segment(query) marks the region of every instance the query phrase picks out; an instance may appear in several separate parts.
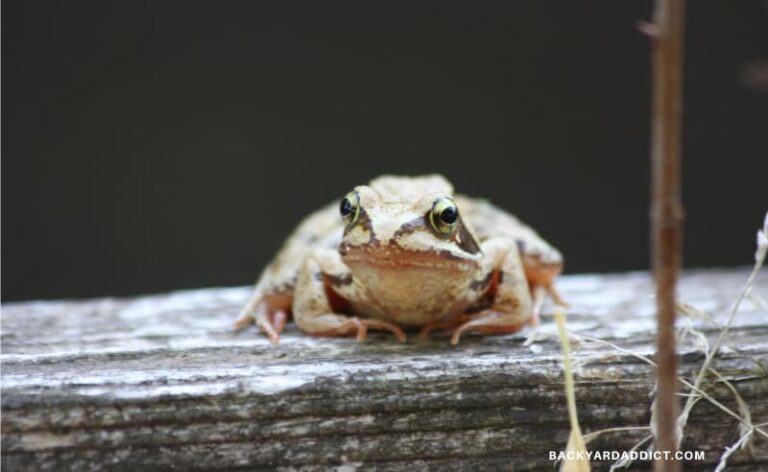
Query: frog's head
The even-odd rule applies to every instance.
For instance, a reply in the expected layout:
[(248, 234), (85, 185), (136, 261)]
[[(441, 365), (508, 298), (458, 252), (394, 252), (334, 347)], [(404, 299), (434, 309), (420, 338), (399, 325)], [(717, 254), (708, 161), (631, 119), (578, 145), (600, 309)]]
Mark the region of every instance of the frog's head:
[(380, 177), (367, 186), (358, 186), (341, 200), (340, 213), (345, 222), (344, 235), (339, 250), (346, 265), (355, 273), (363, 272), (380, 276), (382, 272), (399, 273), (406, 277), (407, 269), (421, 270), (426, 269), (436, 274), (445, 275), (472, 272), (478, 268), (482, 255), (480, 248), (470, 229), (462, 219), (461, 213), (452, 197), (452, 187), (442, 176), (431, 175), (416, 178), (388, 176)]

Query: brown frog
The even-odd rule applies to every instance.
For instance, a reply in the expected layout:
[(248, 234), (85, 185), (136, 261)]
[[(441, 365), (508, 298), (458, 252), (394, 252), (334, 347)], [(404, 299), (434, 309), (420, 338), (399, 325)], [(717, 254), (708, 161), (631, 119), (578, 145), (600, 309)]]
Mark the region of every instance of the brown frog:
[(238, 329), (254, 323), (276, 344), (290, 313), (300, 329), (311, 334), (325, 336), (356, 335), (358, 340), (364, 340), (369, 329), (390, 331), (401, 341), (407, 340), (403, 328), (420, 327), (420, 336), (426, 338), (434, 329), (452, 329), (451, 344), (457, 344), (463, 332), (510, 333), (520, 330), (526, 323), (536, 323), (545, 293), (549, 293), (557, 303), (561, 302), (552, 284), (564, 265), (561, 254), (534, 231), (514, 217), (484, 200), (453, 194), (453, 187), (444, 177), (437, 175), (406, 177), (385, 175), (373, 180), (369, 185), (358, 186), (342, 199), (311, 214), (299, 225), (261, 275), (251, 298), (235, 325)]

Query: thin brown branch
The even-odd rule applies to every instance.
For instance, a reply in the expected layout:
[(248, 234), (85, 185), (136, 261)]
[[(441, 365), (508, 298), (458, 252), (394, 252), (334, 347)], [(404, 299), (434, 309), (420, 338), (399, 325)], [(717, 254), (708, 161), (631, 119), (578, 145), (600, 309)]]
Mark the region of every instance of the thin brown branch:
[[(658, 367), (657, 372), (658, 390), (655, 417), (656, 448), (660, 451), (677, 451), (676, 421), (679, 410), (677, 395), (677, 365), (675, 331), (675, 314), (676, 288), (680, 263), (682, 223), (680, 176), (682, 89), (683, 39), (685, 0), (656, 0), (654, 15), (655, 33), (653, 37), (653, 103), (651, 156), (652, 178), (651, 204), (653, 265), (656, 282)], [(655, 471), (680, 471), (680, 463), (672, 458), (663, 456), (655, 464)]]

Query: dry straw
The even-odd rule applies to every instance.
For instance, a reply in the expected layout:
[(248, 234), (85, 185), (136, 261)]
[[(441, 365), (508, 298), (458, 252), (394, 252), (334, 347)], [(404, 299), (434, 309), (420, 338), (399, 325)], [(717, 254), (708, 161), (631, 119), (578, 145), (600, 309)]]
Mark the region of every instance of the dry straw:
[(590, 462), (586, 456), (587, 451), (585, 441), (582, 435), (578, 421), (573, 374), (571, 362), (570, 347), (570, 343), (566, 327), (565, 317), (561, 310), (556, 310), (555, 315), (562, 352), (565, 387), (568, 411), (571, 430), (566, 448), (566, 458), (562, 463), (560, 468), (561, 472), (590, 472)]

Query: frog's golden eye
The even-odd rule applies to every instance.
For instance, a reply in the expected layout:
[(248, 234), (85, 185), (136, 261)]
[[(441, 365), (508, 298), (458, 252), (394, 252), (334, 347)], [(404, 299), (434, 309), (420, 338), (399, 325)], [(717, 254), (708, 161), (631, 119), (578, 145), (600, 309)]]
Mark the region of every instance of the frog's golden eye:
[(339, 210), (344, 222), (348, 225), (354, 224), (357, 220), (360, 213), (359, 196), (356, 191), (350, 192), (341, 200)]
[(450, 197), (441, 197), (434, 202), (433, 207), (429, 215), (429, 219), (430, 223), (435, 230), (440, 233), (445, 234), (451, 233), (457, 227), (459, 212), (455, 203)]

